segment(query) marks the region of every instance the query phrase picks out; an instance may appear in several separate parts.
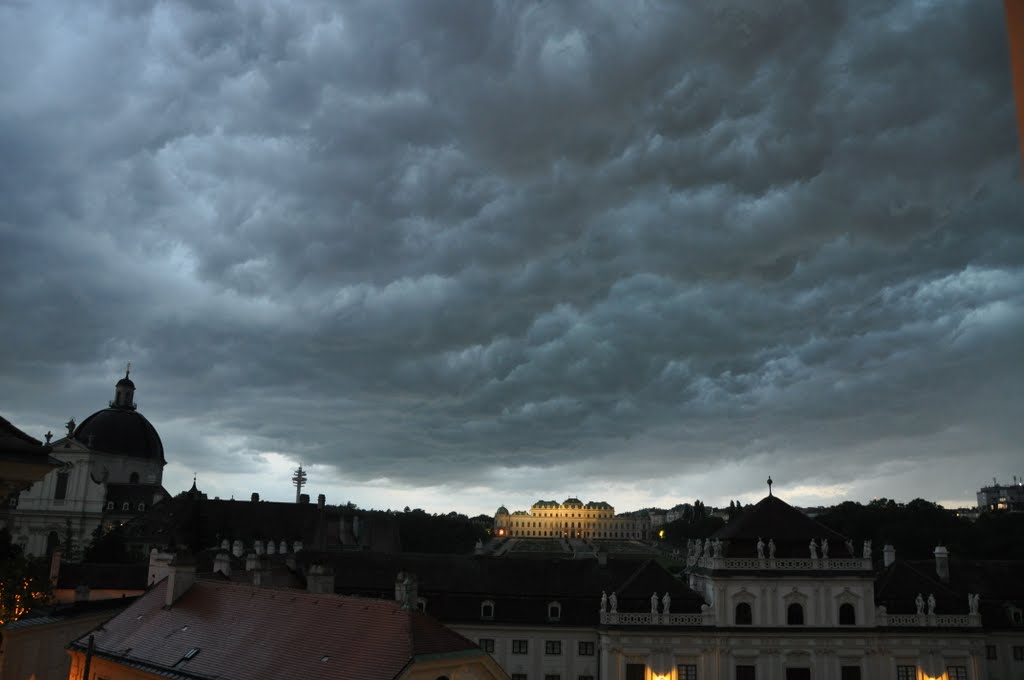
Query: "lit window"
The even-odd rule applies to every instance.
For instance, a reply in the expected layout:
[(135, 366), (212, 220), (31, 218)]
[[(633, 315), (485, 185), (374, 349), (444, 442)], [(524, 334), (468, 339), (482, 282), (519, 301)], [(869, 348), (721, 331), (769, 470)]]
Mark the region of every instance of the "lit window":
[(512, 654), (528, 654), (528, 640), (512, 640)]
[(561, 655), (561, 641), (553, 641), (549, 640), (545, 642), (545, 655)]

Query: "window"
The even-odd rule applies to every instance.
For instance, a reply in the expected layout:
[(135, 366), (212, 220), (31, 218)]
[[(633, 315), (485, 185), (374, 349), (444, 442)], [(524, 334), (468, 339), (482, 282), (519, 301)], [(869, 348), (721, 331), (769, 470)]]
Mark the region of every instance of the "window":
[(752, 625), (752, 608), (750, 604), (745, 602), (741, 602), (736, 605), (735, 612), (735, 625)]
[(917, 680), (917, 667), (914, 665), (897, 665), (897, 680)]
[(986, 659), (991, 660), (997, 660), (997, 647), (994, 645), (986, 645)]
[(553, 641), (549, 640), (545, 642), (545, 655), (561, 655), (561, 641)]
[(841, 673), (840, 680), (861, 680), (861, 670), (860, 666), (851, 666), (847, 665), (845, 666), (841, 666)]
[(790, 603), (787, 608), (787, 625), (804, 625), (804, 613), (802, 605), (798, 603)]
[(14, 494), (10, 496), (9, 501), (9, 506), (12, 508), (16, 508), (18, 503), (18, 494)]
[(556, 602), (552, 602), (548, 604), (548, 612), (547, 616), (549, 621), (559, 621), (561, 614), (561, 607), (560, 603)]
[(594, 676), (588, 675), (580, 675), (579, 677), (578, 675), (578, 680), (594, 680)]
[(737, 665), (736, 667), (735, 680), (756, 680), (756, 673), (754, 665)]
[(697, 666), (694, 664), (682, 664), (678, 666), (678, 680), (697, 680)]
[(643, 664), (629, 663), (626, 666), (626, 675), (625, 680), (645, 680), (646, 670), (646, 666)]
[(786, 680), (810, 680), (811, 676), (810, 672), (810, 668), (804, 667), (800, 667), (798, 668), (787, 668), (785, 676)]
[(478, 641), (480, 648), (485, 652), (493, 654), (495, 647), (495, 643), (494, 639), (489, 639), (485, 638)]
[(494, 605), (493, 601), (488, 601), (481, 603), (481, 619), (486, 620), (493, 620), (494, 616)]
[(68, 484), (69, 474), (68, 472), (59, 472), (57, 476), (54, 498), (56, 500), (64, 500), (66, 497)]
[(122, 511), (129, 511), (130, 507), (130, 503), (125, 501), (122, 505)]
[(595, 652), (595, 643), (590, 641), (580, 641), (578, 645), (578, 656), (594, 656)]
[(1020, 661), (1024, 660), (1024, 646), (1013, 646), (1012, 650), (1013, 652), (1013, 660)]
[(145, 504), (143, 503), (139, 503), (138, 506), (138, 511), (142, 512), (143, 511), (145, 510)]
[(136, 472), (132, 472), (130, 476), (130, 480), (129, 483), (132, 484), (138, 484), (139, 482), (139, 474)]
[(947, 674), (948, 680), (967, 680), (968, 678), (966, 666), (947, 666)]
[(512, 654), (528, 654), (528, 640), (512, 640)]
[(524, 673), (515, 673), (511, 674), (511, 680), (527, 680), (527, 675)]
[(106, 505), (106, 509), (109, 510), (113, 510), (114, 508), (114, 502), (112, 501), (108, 501)]
[(560, 680), (560, 675), (558, 674), (545, 674), (544, 679), (545, 680)]

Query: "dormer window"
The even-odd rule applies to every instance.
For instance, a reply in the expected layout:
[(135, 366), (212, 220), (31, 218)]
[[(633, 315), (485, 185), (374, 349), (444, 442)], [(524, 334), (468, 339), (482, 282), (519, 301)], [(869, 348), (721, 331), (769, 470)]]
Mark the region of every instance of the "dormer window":
[(122, 511), (129, 511), (130, 509), (130, 503), (125, 501), (122, 505)]
[(108, 501), (106, 505), (106, 509), (109, 510), (113, 510), (114, 508), (114, 502), (112, 501)]
[(142, 512), (143, 511), (145, 510), (145, 503), (139, 503), (138, 506), (138, 511)]
[(548, 621), (552, 621), (556, 622), (560, 620), (561, 616), (561, 604), (558, 602), (549, 602), (547, 608), (547, 615)]
[(494, 620), (494, 614), (495, 606), (493, 601), (488, 600), (481, 603), (481, 620)]

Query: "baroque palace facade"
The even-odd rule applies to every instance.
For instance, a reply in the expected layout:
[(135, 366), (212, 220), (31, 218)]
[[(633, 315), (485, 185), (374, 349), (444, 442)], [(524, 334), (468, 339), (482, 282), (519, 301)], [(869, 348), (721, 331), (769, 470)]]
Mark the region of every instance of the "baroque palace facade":
[(614, 539), (645, 539), (650, 537), (650, 521), (648, 517), (638, 517), (615, 514), (614, 506), (602, 501), (584, 503), (576, 498), (569, 498), (562, 502), (540, 500), (533, 504), (529, 511), (517, 511), (510, 513), (505, 506), (500, 506), (495, 515), (494, 533), (499, 536), (541, 538)]

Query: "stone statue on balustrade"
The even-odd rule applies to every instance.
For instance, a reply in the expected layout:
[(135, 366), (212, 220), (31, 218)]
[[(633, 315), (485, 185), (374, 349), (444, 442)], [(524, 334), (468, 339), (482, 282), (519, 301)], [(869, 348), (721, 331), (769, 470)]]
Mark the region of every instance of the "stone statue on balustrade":
[(756, 546), (757, 554), (758, 559), (765, 559), (765, 544), (760, 536), (758, 539)]
[(924, 609), (925, 603), (921, 593), (918, 593), (915, 599), (916, 614), (921, 615), (924, 613)]
[(927, 599), (928, 609), (928, 615), (935, 615), (936, 601), (933, 594), (929, 594)]
[(603, 613), (607, 611), (608, 597), (605, 591), (602, 590), (600, 611)]
[(809, 545), (810, 559), (814, 560), (818, 559), (818, 551), (817, 553), (818, 546), (815, 540), (812, 538), (810, 541)]
[(865, 539), (863, 542), (863, 550), (862, 554), (864, 559), (870, 559), (872, 555), (872, 543), (871, 539)]
[(775, 559), (776, 553), (776, 545), (773, 538), (770, 538), (768, 543), (769, 559)]
[(980, 596), (977, 592), (973, 594), (968, 594), (969, 612), (975, 615), (979, 613)]
[(703, 555), (706, 557), (711, 557), (711, 538), (706, 538), (704, 542), (703, 551)]
[(851, 558), (855, 558), (856, 555), (855, 552), (854, 544), (852, 539), (845, 539), (845, 546), (848, 553)]
[(669, 614), (670, 612), (671, 598), (667, 590), (662, 598), (662, 605), (664, 614)]
[(613, 591), (609, 598), (610, 608), (610, 613), (617, 614), (617, 594)]
[(721, 541), (716, 538), (713, 542), (713, 556), (716, 558), (722, 558), (722, 553), (723, 545)]
[(659, 599), (655, 591), (652, 595), (650, 600), (651, 604), (651, 614), (658, 614), (658, 605)]
[(823, 559), (829, 559), (829, 544), (827, 538), (823, 538), (821, 544), (821, 553)]

